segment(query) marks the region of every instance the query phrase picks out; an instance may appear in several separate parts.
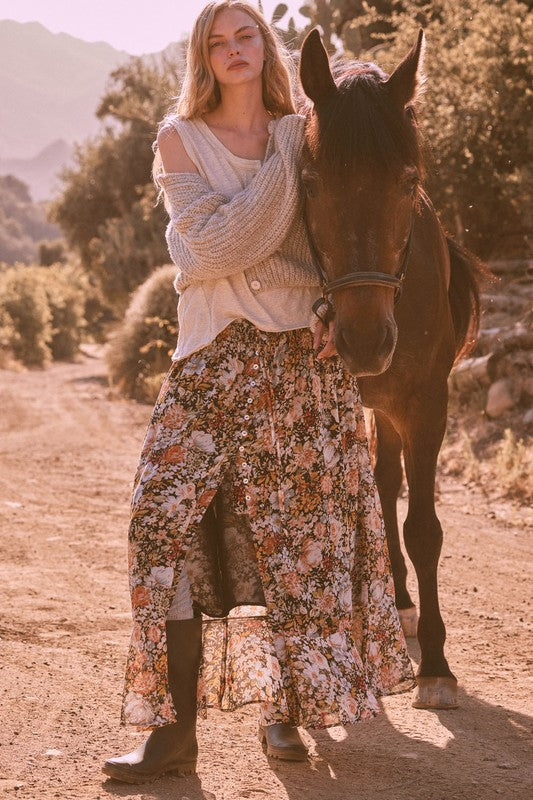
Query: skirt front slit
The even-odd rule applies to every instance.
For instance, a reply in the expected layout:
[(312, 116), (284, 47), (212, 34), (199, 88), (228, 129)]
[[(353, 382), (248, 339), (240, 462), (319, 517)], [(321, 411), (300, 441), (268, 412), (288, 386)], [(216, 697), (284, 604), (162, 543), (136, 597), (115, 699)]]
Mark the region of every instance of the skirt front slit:
[[(175, 712), (168, 689), (165, 624), (184, 566), (189, 574), (192, 599), (201, 606), (196, 575), (205, 574), (201, 547), (194, 546), (200, 523), (219, 488), (223, 497), (222, 515), (230, 532), (226, 565), (241, 575), (250, 597), (263, 600), (265, 609), (261, 617), (242, 609), (221, 620), (207, 620), (204, 626), (204, 661), (199, 684), (199, 704), (232, 709), (252, 700), (261, 702), (263, 724), (285, 721), (310, 727), (324, 727), (373, 717), (379, 710), (377, 698), (413, 676), (397, 614), (381, 515), (369, 458), (362, 409), (355, 379), (345, 371), (339, 358), (318, 361), (312, 350), (312, 335), (306, 328), (270, 334), (241, 319), (229, 325), (210, 345), (172, 366), (164, 382), (149, 425), (134, 485), (129, 545), (130, 582), (133, 612), (133, 629), (128, 659), (122, 715), (123, 723), (149, 728), (175, 721)], [(219, 593), (211, 601), (224, 613), (239, 600)], [(249, 527), (248, 556), (244, 556), (241, 523)]]

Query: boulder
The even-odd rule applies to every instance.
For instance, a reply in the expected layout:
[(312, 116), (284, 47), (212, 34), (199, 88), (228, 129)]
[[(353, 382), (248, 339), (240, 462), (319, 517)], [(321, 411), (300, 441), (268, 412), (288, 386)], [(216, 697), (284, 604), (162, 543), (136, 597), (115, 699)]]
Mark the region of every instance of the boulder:
[(521, 391), (521, 387), (515, 382), (507, 378), (504, 378), (493, 383), (488, 390), (487, 399), (485, 410), (487, 414), (490, 418), (497, 418), (513, 408), (519, 402)]
[(527, 399), (529, 400), (533, 399), (533, 377), (526, 377), (523, 382), (523, 391)]
[(528, 428), (533, 428), (533, 408), (530, 408), (524, 413), (523, 420), (524, 425)]

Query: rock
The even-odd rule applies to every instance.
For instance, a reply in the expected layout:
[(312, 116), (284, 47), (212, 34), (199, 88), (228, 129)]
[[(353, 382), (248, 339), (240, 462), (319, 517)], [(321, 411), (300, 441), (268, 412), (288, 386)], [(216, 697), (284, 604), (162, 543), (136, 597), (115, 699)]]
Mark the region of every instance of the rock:
[(485, 411), (489, 417), (494, 418), (498, 417), (513, 408), (519, 399), (521, 391), (519, 386), (510, 379), (501, 379), (492, 384), (488, 391)]
[(512, 352), (520, 349), (527, 350), (533, 348), (533, 332), (525, 325), (521, 322), (517, 322), (513, 327), (496, 327), (480, 330), (476, 351), (479, 355), (483, 355), (493, 352)]
[(533, 377), (526, 377), (523, 382), (523, 392), (528, 398), (533, 399)]
[(475, 390), (481, 387), (488, 387), (496, 377), (497, 359), (492, 353), (480, 357), (464, 359), (458, 363), (452, 372), (449, 380), (451, 388), (463, 393)]
[(523, 423), (528, 427), (533, 427), (533, 408), (529, 408), (525, 413), (523, 417)]

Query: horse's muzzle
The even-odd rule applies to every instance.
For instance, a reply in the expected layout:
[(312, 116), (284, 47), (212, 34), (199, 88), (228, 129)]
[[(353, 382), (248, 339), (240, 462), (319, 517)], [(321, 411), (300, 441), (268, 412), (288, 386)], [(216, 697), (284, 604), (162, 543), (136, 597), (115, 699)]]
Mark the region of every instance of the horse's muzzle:
[(364, 376), (379, 375), (388, 369), (392, 360), (397, 339), (397, 327), (395, 323), (387, 322), (373, 331), (373, 335), (358, 331), (351, 327), (348, 329), (340, 325), (335, 332), (335, 340), (337, 351), (343, 360), (348, 371), (355, 376)]

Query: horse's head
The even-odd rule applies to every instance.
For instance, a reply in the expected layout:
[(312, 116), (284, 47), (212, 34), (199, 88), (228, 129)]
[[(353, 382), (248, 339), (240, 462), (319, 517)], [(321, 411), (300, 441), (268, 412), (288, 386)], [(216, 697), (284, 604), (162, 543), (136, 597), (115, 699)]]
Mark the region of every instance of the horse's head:
[(396, 277), (401, 275), (411, 243), (411, 234), (422, 168), (415, 118), (411, 106), (420, 85), (424, 36), (421, 30), (417, 43), (389, 77), (373, 64), (356, 62), (345, 66), (335, 80), (317, 29), (307, 36), (302, 48), (300, 63), (300, 77), (303, 89), (314, 105), (308, 114), (302, 178), (306, 191), (306, 212), (311, 235), (331, 291), (335, 313), (335, 341), (338, 352), (351, 372), (358, 375), (377, 375), (389, 368), (397, 338), (397, 328), (394, 316), (394, 300), (398, 293)]

